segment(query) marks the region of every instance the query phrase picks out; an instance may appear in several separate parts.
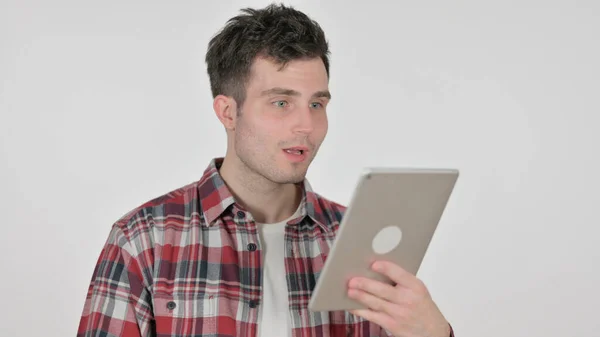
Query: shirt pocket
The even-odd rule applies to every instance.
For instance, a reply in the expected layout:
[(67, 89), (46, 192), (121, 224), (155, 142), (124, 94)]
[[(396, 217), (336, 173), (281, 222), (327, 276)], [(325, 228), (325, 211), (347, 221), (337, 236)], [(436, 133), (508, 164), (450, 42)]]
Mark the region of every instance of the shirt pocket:
[(235, 336), (235, 316), (231, 316), (218, 308), (229, 306), (226, 301), (213, 294), (184, 295), (156, 293), (153, 300), (156, 337), (179, 336), (184, 336), (188, 335), (201, 336), (215, 335), (224, 336)]

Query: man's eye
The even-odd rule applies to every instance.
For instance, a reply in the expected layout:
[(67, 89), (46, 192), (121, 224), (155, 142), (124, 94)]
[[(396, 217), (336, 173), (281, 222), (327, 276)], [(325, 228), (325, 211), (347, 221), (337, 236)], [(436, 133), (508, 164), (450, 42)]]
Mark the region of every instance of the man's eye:
[(274, 105), (278, 107), (286, 107), (288, 103), (285, 101), (277, 101), (272, 103), (274, 104)]
[(323, 106), (321, 103), (317, 102), (313, 102), (312, 104), (311, 102), (311, 107), (314, 108), (319, 108)]

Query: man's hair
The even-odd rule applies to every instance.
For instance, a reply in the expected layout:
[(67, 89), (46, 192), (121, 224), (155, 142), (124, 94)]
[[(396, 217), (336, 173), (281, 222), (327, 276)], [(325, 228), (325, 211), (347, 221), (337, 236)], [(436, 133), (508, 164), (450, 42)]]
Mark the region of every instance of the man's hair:
[(205, 59), (213, 98), (220, 94), (233, 97), (240, 108), (246, 97), (246, 86), (249, 80), (252, 62), (258, 57), (264, 57), (277, 63), (283, 68), (290, 61), (300, 59), (321, 58), (326, 68), (327, 76), (329, 76), (329, 47), (324, 33), (319, 24), (300, 11), (282, 4), (272, 4), (262, 9), (245, 8), (241, 10), (242, 14), (229, 19), (221, 31), (210, 40)]

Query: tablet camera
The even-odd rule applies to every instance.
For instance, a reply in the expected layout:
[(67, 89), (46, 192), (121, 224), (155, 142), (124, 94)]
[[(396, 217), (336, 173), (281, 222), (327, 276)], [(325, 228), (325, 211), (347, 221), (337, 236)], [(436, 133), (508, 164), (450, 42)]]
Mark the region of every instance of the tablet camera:
[(372, 242), (372, 248), (375, 253), (382, 255), (386, 254), (390, 252), (396, 248), (399, 244), (402, 238), (402, 232), (400, 228), (396, 226), (388, 226), (379, 231), (375, 236)]

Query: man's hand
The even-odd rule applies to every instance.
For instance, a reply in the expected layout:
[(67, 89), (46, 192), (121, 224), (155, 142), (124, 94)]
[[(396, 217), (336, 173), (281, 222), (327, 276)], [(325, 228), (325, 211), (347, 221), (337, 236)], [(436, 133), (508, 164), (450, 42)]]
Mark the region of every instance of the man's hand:
[(358, 277), (350, 279), (348, 293), (349, 297), (365, 305), (368, 309), (353, 310), (352, 313), (381, 326), (397, 337), (448, 337), (450, 333), (450, 326), (432, 299), (426, 286), (417, 278), (394, 263), (382, 261), (373, 263), (373, 270), (386, 276), (397, 284), (394, 286), (368, 278)]

